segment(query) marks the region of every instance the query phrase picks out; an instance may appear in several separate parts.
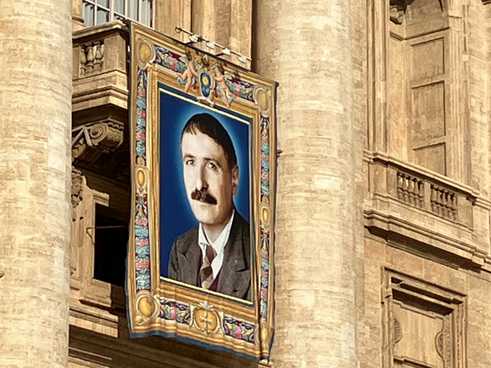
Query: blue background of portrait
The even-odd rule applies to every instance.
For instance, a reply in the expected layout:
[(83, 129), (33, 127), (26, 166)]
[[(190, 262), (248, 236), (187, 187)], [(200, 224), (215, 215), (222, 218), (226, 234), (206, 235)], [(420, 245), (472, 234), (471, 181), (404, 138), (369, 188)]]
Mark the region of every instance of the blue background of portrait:
[[(252, 119), (223, 108), (215, 107), (211, 109), (201, 104), (194, 104), (197, 100), (193, 97), (172, 88), (159, 84), (159, 88), (180, 96), (181, 98), (160, 91), (160, 229), (160, 275), (168, 278), (168, 266), (170, 253), (174, 240), (198, 224), (189, 204), (186, 194), (183, 177), (183, 167), (180, 149), (180, 141), (182, 129), (190, 117), (199, 113), (208, 113), (218, 119), (230, 135), (236, 151), (240, 172), (238, 192), (234, 197), (234, 202), (237, 210), (246, 220), (250, 221), (250, 160), (249, 141)], [(232, 117), (221, 114), (220, 110), (250, 123), (246, 124), (237, 120)]]

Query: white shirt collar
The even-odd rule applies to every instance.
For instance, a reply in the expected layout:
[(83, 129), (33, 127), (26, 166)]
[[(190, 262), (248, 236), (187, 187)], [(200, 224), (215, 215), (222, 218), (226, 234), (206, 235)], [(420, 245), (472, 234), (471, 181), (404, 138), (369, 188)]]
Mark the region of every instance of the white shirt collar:
[(232, 225), (235, 213), (235, 210), (233, 210), (231, 217), (229, 221), (222, 231), (218, 238), (213, 243), (209, 242), (204, 231), (202, 224), (200, 222), (198, 231), (199, 235), (198, 242), (201, 249), (203, 257), (203, 261), (206, 254), (206, 248), (209, 243), (216, 251), (217, 255), (212, 262), (213, 277), (215, 278), (219, 272), (221, 268), (223, 263), (224, 249), (229, 239)]

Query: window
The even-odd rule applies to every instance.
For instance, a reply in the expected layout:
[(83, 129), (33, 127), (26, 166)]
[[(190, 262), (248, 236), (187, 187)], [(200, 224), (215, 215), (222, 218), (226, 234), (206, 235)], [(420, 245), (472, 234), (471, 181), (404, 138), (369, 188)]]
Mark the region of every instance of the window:
[(128, 236), (128, 231), (129, 221), (125, 221), (115, 218), (110, 215), (110, 210), (106, 207), (96, 204), (95, 235), (94, 258), (94, 278), (115, 285), (123, 287), (125, 278), (125, 265)]
[(83, 0), (83, 16), (85, 24), (90, 27), (116, 20), (120, 20), (131, 19), (150, 27), (153, 27), (153, 0)]

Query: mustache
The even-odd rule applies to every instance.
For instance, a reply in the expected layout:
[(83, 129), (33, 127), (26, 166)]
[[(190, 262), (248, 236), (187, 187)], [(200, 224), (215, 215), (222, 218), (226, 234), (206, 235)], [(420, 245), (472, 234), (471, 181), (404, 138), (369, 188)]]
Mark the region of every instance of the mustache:
[(207, 189), (203, 189), (201, 190), (195, 189), (191, 194), (191, 198), (200, 202), (205, 203), (216, 205), (217, 203), (217, 199), (207, 192)]

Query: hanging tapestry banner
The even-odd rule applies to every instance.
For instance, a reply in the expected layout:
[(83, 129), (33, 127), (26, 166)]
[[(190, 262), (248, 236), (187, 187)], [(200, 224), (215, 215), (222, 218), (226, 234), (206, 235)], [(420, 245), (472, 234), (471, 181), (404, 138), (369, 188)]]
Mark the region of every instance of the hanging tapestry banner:
[(132, 189), (132, 211), (127, 269), (127, 297), (130, 332), (133, 337), (156, 335), (180, 339), (213, 349), (225, 350), (257, 360), (268, 360), (273, 337), (274, 285), (274, 267), (273, 263), (275, 210), (276, 151), (275, 107), (276, 83), (208, 54), (131, 22), (130, 26), (131, 64), (130, 112)]

